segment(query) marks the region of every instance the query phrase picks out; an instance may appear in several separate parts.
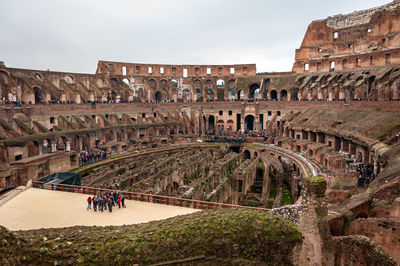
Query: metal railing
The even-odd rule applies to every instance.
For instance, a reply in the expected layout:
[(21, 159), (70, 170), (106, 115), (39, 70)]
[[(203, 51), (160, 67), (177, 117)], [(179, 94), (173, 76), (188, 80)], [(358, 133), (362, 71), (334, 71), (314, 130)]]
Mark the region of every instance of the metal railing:
[[(157, 204), (162, 204), (171, 206), (175, 206), (191, 208), (196, 209), (207, 209), (230, 208), (237, 208), (257, 210), (268, 211), (270, 210), (266, 208), (262, 208), (245, 206), (238, 205), (204, 201), (189, 199), (158, 195), (140, 193), (138, 192), (118, 191), (119, 192), (124, 195), (125, 199), (152, 203)], [(63, 184), (58, 184), (48, 183), (37, 181), (33, 181), (33, 187), (36, 188), (77, 193), (92, 195), (101, 194), (107, 192), (111, 192), (116, 190), (92, 187), (71, 185)]]

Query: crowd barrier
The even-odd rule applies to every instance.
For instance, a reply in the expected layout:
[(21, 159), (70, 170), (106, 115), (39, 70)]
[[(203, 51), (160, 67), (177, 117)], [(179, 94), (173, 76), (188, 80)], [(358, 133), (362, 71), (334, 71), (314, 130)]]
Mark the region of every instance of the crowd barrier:
[[(126, 199), (152, 203), (157, 204), (162, 204), (166, 205), (184, 207), (196, 209), (207, 209), (230, 208), (236, 208), (269, 211), (269, 209), (263, 208), (245, 206), (230, 204), (211, 202), (180, 198), (167, 196), (147, 194), (137, 192), (119, 191)], [(62, 191), (75, 193), (79, 193), (91, 195), (101, 194), (106, 192), (117, 191), (113, 190), (93, 187), (70, 185), (62, 184), (44, 183), (46, 182), (33, 181), (33, 187), (42, 189)]]

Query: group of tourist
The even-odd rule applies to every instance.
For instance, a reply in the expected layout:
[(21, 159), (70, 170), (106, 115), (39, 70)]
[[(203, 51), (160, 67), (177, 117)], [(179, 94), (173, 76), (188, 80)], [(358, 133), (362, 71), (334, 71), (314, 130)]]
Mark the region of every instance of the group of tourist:
[(356, 172), (357, 170), (358, 176), (358, 186), (361, 187), (367, 186), (375, 179), (374, 168), (372, 165), (368, 164), (364, 164), (360, 163), (357, 167)]
[(95, 154), (88, 149), (85, 151), (80, 152), (79, 157), (79, 165), (81, 166), (90, 163), (100, 160), (105, 159), (107, 156), (106, 147), (103, 147), (99, 150), (101, 151)]
[(92, 208), (92, 204), (94, 212), (98, 212), (96, 211), (102, 212), (108, 209), (110, 213), (111, 211), (112, 213), (112, 208), (118, 206), (118, 208), (126, 208), (124, 195), (119, 193), (120, 192), (106, 192), (106, 193), (94, 195), (93, 197), (88, 196), (87, 201), (88, 205), (87, 206), (87, 210), (93, 209)]

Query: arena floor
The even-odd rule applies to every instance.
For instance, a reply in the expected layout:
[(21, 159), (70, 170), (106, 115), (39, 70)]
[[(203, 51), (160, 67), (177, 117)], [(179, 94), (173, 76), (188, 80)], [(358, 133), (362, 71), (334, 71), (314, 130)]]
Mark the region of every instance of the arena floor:
[(189, 214), (198, 211), (194, 209), (171, 206), (128, 200), (124, 201), (127, 208), (113, 208), (112, 214), (108, 211), (101, 212), (87, 211), (87, 204), (86, 200), (89, 195), (74, 193), (53, 191), (33, 188), (30, 188), (4, 204), (0, 209), (0, 224), (10, 230), (24, 230), (44, 228), (65, 227), (79, 225), (96, 226), (118, 225), (144, 223), (155, 220), (159, 220), (179, 215)]

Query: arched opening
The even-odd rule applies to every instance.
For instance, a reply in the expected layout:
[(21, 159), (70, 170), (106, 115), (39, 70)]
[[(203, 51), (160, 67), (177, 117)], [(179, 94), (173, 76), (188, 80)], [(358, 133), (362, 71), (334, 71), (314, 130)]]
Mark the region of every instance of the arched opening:
[(58, 151), (63, 150), (67, 149), (66, 148), (66, 141), (63, 137), (59, 137), (57, 141), (57, 149)]
[(149, 137), (154, 137), (158, 134), (156, 134), (156, 129), (154, 127), (150, 127), (148, 130), (148, 133)]
[(149, 82), (149, 84), (150, 88), (155, 89), (157, 88), (157, 84), (155, 80), (154, 79), (150, 79)]
[(208, 126), (209, 130), (211, 130), (215, 129), (215, 117), (212, 115), (210, 115), (208, 119)]
[(225, 84), (224, 80), (220, 79), (218, 81), (217, 79), (216, 85), (217, 83), (217, 88), (224, 88)]
[(35, 79), (40, 80), (42, 80), (42, 78), (40, 74), (36, 73), (32, 73), (32, 75)]
[(174, 80), (171, 80), (172, 87), (175, 89), (178, 87), (178, 83), (177, 80), (173, 79)]
[(156, 102), (161, 102), (162, 98), (162, 93), (159, 91), (158, 90), (155, 94), (155, 98)]
[(128, 140), (131, 140), (135, 139), (136, 133), (135, 129), (131, 128), (129, 128), (127, 132), (127, 136)]
[(126, 78), (124, 78), (123, 81), (125, 84), (129, 86), (130, 84), (129, 80)]
[(218, 120), (217, 124), (218, 130), (224, 130), (224, 121), (222, 120)]
[(202, 94), (202, 89), (201, 91), (202, 86), (201, 85), (201, 81), (199, 80), (195, 80), (194, 85), (196, 96), (196, 101), (203, 101)]
[(42, 152), (44, 154), (52, 153), (51, 152), (52, 148), (52, 144), (50, 140), (49, 139), (45, 139), (44, 141), (43, 139)]
[(281, 90), (280, 95), (280, 100), (284, 101), (287, 100), (287, 91), (285, 90)]
[(42, 93), (40, 89), (36, 87), (33, 88), (34, 92), (35, 104), (38, 104), (43, 103), (43, 97)]
[(244, 91), (243, 90), (239, 90), (237, 93), (237, 99), (240, 100), (244, 99)]
[(107, 130), (104, 134), (105, 141), (106, 143), (111, 142), (115, 141), (114, 140), (114, 135), (112, 131), (111, 130)]
[(226, 127), (228, 131), (232, 131), (234, 126), (234, 121), (232, 120), (228, 120), (226, 126)]
[(270, 99), (273, 100), (277, 100), (277, 94), (276, 90), (272, 90), (270, 93)]
[(123, 129), (118, 130), (116, 131), (117, 141), (124, 141), (124, 133)]
[(84, 134), (82, 137), (82, 145), (83, 149), (89, 149), (90, 147), (90, 138), (88, 134)]
[(235, 90), (233, 89), (228, 89), (228, 100), (234, 100), (235, 98)]
[(30, 143), (29, 141), (28, 148), (28, 157), (33, 157), (31, 156), (39, 155), (39, 143), (35, 141), (31, 141)]
[(246, 160), (251, 158), (251, 155), (249, 151), (247, 150), (246, 149), (243, 153), (243, 159)]
[(254, 116), (252, 115), (247, 115), (245, 118), (245, 125), (244, 123), (245, 130), (252, 130), (250, 131), (254, 130)]
[(259, 97), (258, 96), (258, 94), (260, 90), (260, 85), (258, 84), (252, 84), (251, 86), (250, 84), (249, 93), (249, 97), (247, 98), (252, 99)]

